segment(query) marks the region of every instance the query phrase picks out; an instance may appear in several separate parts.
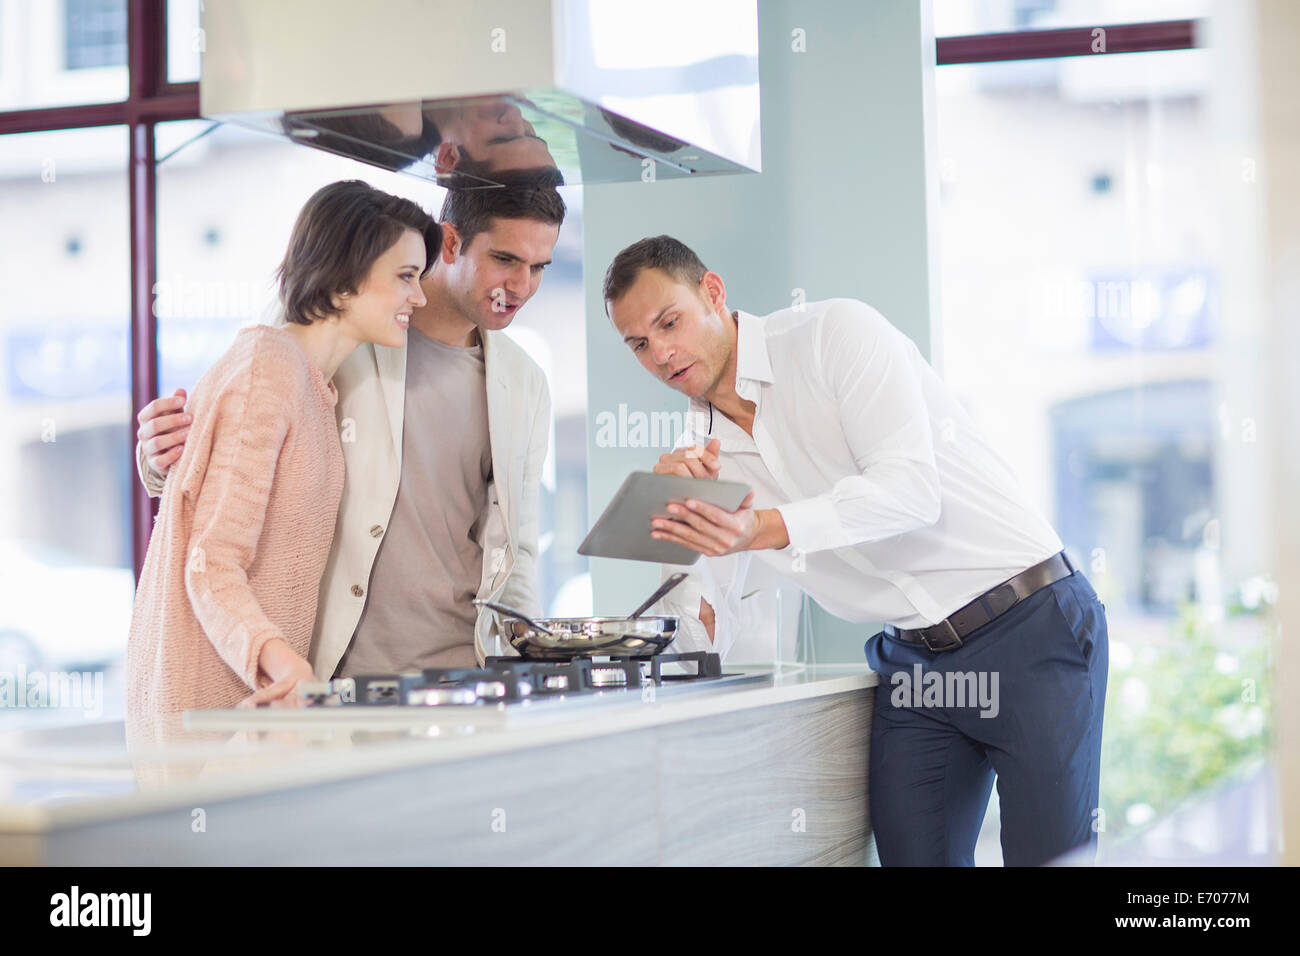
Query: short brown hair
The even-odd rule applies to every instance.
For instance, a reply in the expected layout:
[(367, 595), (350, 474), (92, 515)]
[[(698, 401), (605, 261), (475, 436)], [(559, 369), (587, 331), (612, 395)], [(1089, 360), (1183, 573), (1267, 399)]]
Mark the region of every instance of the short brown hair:
[(665, 235), (641, 239), (620, 251), (607, 269), (603, 284), (603, 298), (607, 314), (609, 303), (616, 301), (631, 287), (644, 269), (655, 268), (667, 273), (674, 280), (693, 287), (698, 287), (707, 269), (696, 253), (678, 239)]
[(315, 148), (358, 160), (390, 171), (401, 171), (415, 164), (437, 149), (441, 141), (440, 129), (427, 116), (423, 116), (421, 132), (413, 136), (405, 134), (376, 109), (359, 113), (323, 114), (318, 111), (302, 111), (286, 113), (280, 123), (282, 129), (296, 141), (306, 142)]
[(461, 240), (461, 253), (467, 248), (475, 236), (491, 228), (495, 219), (529, 219), (558, 226), (562, 225), (567, 209), (556, 187), (563, 184), (563, 176), (558, 169), (544, 167), (532, 170), (497, 173), (492, 178), (502, 185), (479, 188), (449, 188), (440, 213), (440, 221), (454, 226)]
[(439, 225), (415, 202), (386, 193), (360, 180), (344, 180), (324, 186), (310, 197), (297, 217), (285, 255), (276, 272), (286, 319), (303, 325), (338, 313), (332, 297), (340, 293), (356, 294), (375, 261), (409, 229), (420, 233), (425, 241), (426, 262), (420, 276), (426, 275), (436, 258), (442, 237)]

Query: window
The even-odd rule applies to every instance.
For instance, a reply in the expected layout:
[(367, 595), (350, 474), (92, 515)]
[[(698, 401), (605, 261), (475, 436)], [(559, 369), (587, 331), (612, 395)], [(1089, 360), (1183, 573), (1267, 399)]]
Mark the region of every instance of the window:
[(1201, 18), (1210, 15), (1213, 0), (933, 0), (935, 34), (939, 37), (1135, 23)]
[(167, 0), (166, 13), (167, 83), (193, 82), (199, 80), (201, 55), (204, 50), (204, 36), (200, 26), (200, 0)]
[[(0, 675), (26, 699), (20, 706), (0, 706), (0, 729), (120, 719), (123, 713), (123, 660), (135, 588), (135, 571), (153, 519), (134, 473), (134, 399), (153, 391), (152, 320), (147, 290), (153, 266), (152, 225), (144, 214), (149, 204), (128, 201), (132, 183), (146, 199), (153, 189), (153, 164), (129, 162), (146, 138), (134, 135), (160, 119), (198, 117), (197, 86), (178, 86), (159, 98), (160, 78), (151, 74), (148, 51), (161, 43), (161, 6), (132, 3), (144, 42), (137, 50), (127, 45), (127, 0), (0, 1), (0, 202), (7, 228), (0, 232), (0, 279), (6, 290), (6, 307), (0, 315), (0, 485), (6, 504), (0, 508)], [(128, 70), (139, 71), (140, 84), (131, 90)]]
[(121, 716), (121, 667), (134, 593), (130, 519), (131, 483), (126, 444), (130, 432), (129, 273), (125, 128), (119, 126), (0, 137), (0, 203), (9, 222), (24, 226), (0, 231), (0, 280), (8, 301), (0, 319), (0, 499), (7, 503), (0, 510), (0, 674), (89, 669), (105, 673), (103, 710), (92, 714), (81, 708), (0, 709), (0, 727)]
[[(0, 111), (104, 103), (123, 100), (128, 96), (128, 73), (126, 65), (126, 0), (104, 0), (92, 5), (54, 2), (32, 3), (27, 0), (0, 0)], [(67, 123), (71, 126), (82, 125), (83, 121)]]
[[(1252, 411), (1236, 400), (1234, 317), (1223, 313), (1217, 293), (1235, 254), (1222, 246), (1213, 197), (1224, 169), (1217, 166), (1208, 51), (1193, 50), (940, 66), (937, 74), (942, 364), (945, 378), (1020, 478), (1028, 496), (1055, 525), (1072, 557), (1084, 568), (1106, 606), (1111, 650), (1100, 787), (1107, 825), (1102, 854), (1187, 797), (1263, 760), (1267, 745), (1267, 642), (1273, 586), (1266, 576), (1270, 563), (1247, 499), (1261, 465), (1253, 446)], [(995, 798), (981, 840), (986, 862), (998, 863)], [(1260, 683), (1254, 702), (1240, 699), (1243, 678)], [(1022, 13), (1051, 8), (1060, 16), (1070, 5), (1017, 4)], [(1133, 15), (1148, 18), (1172, 5), (1150, 4)]]
[(66, 65), (69, 70), (125, 65), (127, 60), (126, 10), (121, 0), (66, 0), (65, 47)]

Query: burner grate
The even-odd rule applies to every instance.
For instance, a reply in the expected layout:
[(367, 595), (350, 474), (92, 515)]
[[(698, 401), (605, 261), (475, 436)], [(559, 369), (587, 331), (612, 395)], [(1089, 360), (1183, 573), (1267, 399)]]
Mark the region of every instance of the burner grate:
[[(662, 654), (648, 659), (590, 657), (561, 661), (542, 661), (511, 657), (488, 657), (483, 668), (439, 668), (395, 674), (360, 675), (302, 687), (301, 691), (309, 706), (337, 705), (372, 706), (476, 706), (519, 703), (529, 700), (593, 694), (615, 690), (635, 690), (647, 685), (713, 680), (723, 677), (719, 655), (707, 651), (681, 654)], [(693, 670), (680, 674), (663, 672), (667, 664), (693, 665)]]

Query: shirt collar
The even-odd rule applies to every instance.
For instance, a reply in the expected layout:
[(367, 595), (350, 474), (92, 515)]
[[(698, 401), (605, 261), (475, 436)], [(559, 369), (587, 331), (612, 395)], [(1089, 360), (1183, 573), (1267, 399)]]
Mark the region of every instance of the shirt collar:
[(774, 381), (767, 345), (764, 318), (739, 310), (735, 310), (737, 315), (737, 379), (769, 383)]
[[(736, 384), (737, 394), (752, 401), (757, 391), (753, 383), (772, 383), (774, 379), (767, 344), (764, 318), (736, 309), (737, 331), (737, 380)], [(707, 421), (708, 402), (701, 398), (693, 398), (690, 403), (692, 410), (704, 413)]]

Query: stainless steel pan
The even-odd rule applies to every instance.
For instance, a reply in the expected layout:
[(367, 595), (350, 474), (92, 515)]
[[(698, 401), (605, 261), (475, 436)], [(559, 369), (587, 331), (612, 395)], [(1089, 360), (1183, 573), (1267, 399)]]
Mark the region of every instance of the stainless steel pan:
[(633, 615), (626, 617), (531, 618), (505, 605), (479, 600), (473, 602), (496, 613), (500, 632), (506, 635), (521, 657), (539, 660), (566, 660), (584, 656), (604, 656), (624, 658), (647, 658), (658, 654), (674, 640), (679, 618), (672, 616), (640, 616), (640, 612), (654, 603), (684, 579), (684, 573), (671, 576)]

